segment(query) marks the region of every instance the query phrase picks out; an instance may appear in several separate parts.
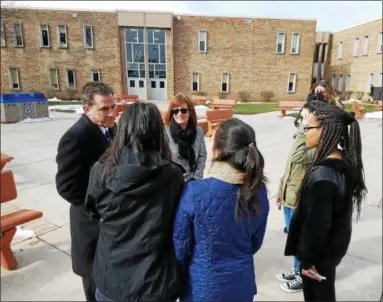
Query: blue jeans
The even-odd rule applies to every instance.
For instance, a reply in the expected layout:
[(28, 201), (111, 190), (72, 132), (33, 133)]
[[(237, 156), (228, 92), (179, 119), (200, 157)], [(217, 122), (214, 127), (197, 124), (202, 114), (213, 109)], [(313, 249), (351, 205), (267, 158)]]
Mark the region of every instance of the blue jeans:
[(96, 299), (96, 301), (114, 301), (114, 300), (107, 297), (98, 290), (98, 289), (97, 287), (95, 295)]
[[(284, 206), (283, 208), (285, 223), (287, 230), (288, 231), (289, 231), (289, 227), (291, 222), (292, 217), (294, 213), (294, 209), (289, 208)], [(296, 257), (294, 257), (294, 268), (296, 271), (300, 271), (300, 265), (301, 265), (299, 261), (298, 261)]]

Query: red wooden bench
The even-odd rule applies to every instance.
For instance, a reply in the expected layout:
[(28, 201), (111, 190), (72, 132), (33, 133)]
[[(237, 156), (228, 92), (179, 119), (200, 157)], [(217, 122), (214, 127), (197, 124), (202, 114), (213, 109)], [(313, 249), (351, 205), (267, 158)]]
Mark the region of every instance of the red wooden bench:
[(204, 105), (207, 101), (208, 100), (206, 96), (192, 96), (191, 99), (193, 103), (195, 106), (198, 105)]
[(354, 112), (356, 120), (357, 119), (362, 119), (364, 116), (366, 112), (366, 110), (363, 105), (360, 104), (356, 101), (355, 100), (352, 104), (352, 111)]
[(378, 109), (379, 111), (383, 111), (382, 105), (383, 107), (383, 101), (378, 101)]
[(300, 101), (280, 101), (279, 103), (279, 107), (281, 112), (281, 116), (282, 118), (286, 116), (286, 112), (287, 110), (296, 111), (300, 111), (304, 104), (304, 102)]
[[(23, 224), (37, 219), (42, 217), (43, 213), (38, 211), (23, 209), (5, 215), (1, 215), (0, 226), (0, 234), (1, 238), (0, 242), (1, 258), (1, 267), (10, 270), (12, 270), (16, 268), (18, 264), (14, 254), (11, 248), (11, 243), (16, 232), (16, 227)], [(17, 198), (17, 191), (12, 171), (8, 169), (1, 170), (1, 197), (0, 202), (3, 203), (13, 200)]]
[(7, 163), (11, 161), (14, 158), (4, 153), (1, 153), (1, 160), (0, 171), (3, 170), (3, 169)]
[(229, 109), (221, 109), (219, 110), (210, 110), (206, 111), (207, 131), (206, 136), (212, 136), (215, 130), (219, 124), (223, 121), (227, 119), (233, 118), (233, 110)]
[(138, 95), (127, 95), (123, 94), (121, 95), (117, 95), (116, 98), (118, 102), (124, 101), (127, 102), (135, 102), (139, 100), (139, 99)]
[(212, 109), (216, 110), (223, 109), (229, 109), (233, 110), (236, 103), (236, 101), (235, 100), (223, 99), (212, 99), (211, 103), (209, 104), (209, 108)]

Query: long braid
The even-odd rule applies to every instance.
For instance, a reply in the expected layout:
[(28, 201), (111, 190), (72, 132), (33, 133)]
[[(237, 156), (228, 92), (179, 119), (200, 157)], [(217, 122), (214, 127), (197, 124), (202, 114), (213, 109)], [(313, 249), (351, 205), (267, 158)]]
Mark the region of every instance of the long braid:
[[(316, 106), (313, 104), (314, 113), (318, 121), (320, 126), (322, 126), (322, 131), (316, 153), (313, 161), (308, 170), (329, 156), (333, 150), (340, 146), (343, 157), (353, 168), (353, 174), (355, 182), (353, 190), (353, 203), (357, 213), (357, 217), (359, 220), (361, 209), (361, 202), (365, 199), (367, 192), (364, 179), (364, 172), (362, 158), (362, 143), (360, 130), (358, 121), (344, 110), (338, 107), (332, 105), (320, 106)], [(306, 173), (303, 183), (307, 180), (309, 173)], [(348, 126), (350, 126), (350, 133), (348, 130)]]

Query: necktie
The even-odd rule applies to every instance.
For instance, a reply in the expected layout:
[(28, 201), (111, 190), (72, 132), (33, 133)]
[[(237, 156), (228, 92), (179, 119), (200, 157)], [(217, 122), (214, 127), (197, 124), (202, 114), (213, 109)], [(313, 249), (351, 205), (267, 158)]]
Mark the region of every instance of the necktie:
[(111, 143), (112, 139), (112, 137), (108, 129), (107, 128), (104, 135), (109, 144)]

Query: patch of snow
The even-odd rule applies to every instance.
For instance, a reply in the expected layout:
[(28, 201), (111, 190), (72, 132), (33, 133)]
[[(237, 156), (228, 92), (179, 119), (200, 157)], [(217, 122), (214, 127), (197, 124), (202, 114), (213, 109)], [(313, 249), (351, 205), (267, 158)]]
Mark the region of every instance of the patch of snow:
[(382, 119), (383, 117), (383, 112), (379, 111), (381, 112), (377, 111), (379, 112), (370, 112), (366, 113), (364, 117), (367, 119)]
[(49, 98), (47, 99), (48, 103), (49, 101), (56, 102), (62, 101), (62, 100), (55, 97), (53, 98)]
[(50, 117), (43, 117), (41, 118), (27, 118), (19, 122), (20, 123), (33, 123), (40, 122), (49, 121), (53, 119)]
[(76, 112), (78, 112), (80, 108), (82, 111), (82, 105), (51, 105), (53, 106), (48, 106), (48, 109), (51, 110), (66, 110)]
[(19, 237), (32, 238), (36, 237), (36, 235), (34, 231), (32, 230), (24, 230), (19, 226), (17, 226), (16, 229), (15, 237)]
[(295, 120), (295, 118), (291, 116), (286, 116), (282, 118), (285, 120)]

